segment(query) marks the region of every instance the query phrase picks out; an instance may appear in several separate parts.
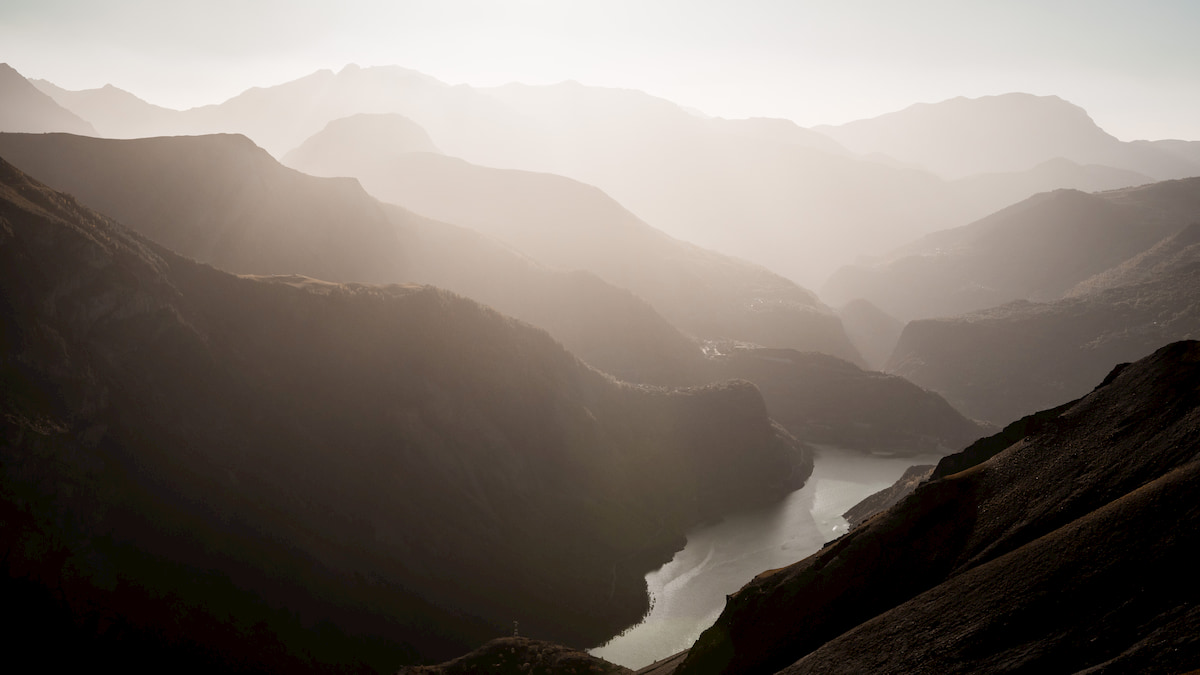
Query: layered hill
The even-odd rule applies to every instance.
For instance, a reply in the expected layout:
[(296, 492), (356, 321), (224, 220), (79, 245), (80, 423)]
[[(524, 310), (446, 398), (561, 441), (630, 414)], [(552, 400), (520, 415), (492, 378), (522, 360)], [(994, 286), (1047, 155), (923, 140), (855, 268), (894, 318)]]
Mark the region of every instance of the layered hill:
[(169, 662), (188, 670), (283, 671), (391, 669), (416, 660), (445, 658), (508, 631), (515, 618), (528, 633), (576, 644), (598, 642), (645, 611), (643, 573), (669, 555), (688, 526), (727, 510), (773, 498), (797, 486), (808, 470), (805, 452), (769, 421), (759, 392), (746, 382), (670, 391), (621, 384), (585, 365), (542, 332), (458, 296), (430, 287), (339, 284), (299, 276), (239, 277), (181, 258), (0, 162), (0, 425), (0, 499), (6, 607), (23, 619), (8, 634), (16, 642), (52, 635), (74, 647), (40, 657), (52, 669), (111, 663), (138, 669)]
[(1193, 225), (1135, 258), (1080, 285), (1071, 297), (1045, 303), (1020, 301), (956, 317), (913, 321), (906, 326), (886, 370), (938, 392), (968, 416), (1002, 423), (1081, 395), (1115, 363), (1138, 359), (1171, 341), (1200, 337), (1200, 314), (1194, 301), (1200, 296), (1200, 246), (1196, 246), (1199, 226)]
[[(45, 80), (30, 80), (32, 85), (63, 107), (89, 122), (94, 128), (94, 135), (110, 138), (133, 138), (157, 136), (178, 133), (179, 111), (151, 104), (126, 91), (109, 84), (101, 88), (75, 91), (67, 90)], [(65, 128), (46, 130), (80, 133)], [(19, 129), (2, 129), (6, 131), (23, 131)]]
[(919, 165), (950, 179), (977, 174), (1026, 170), (1051, 160), (1064, 159), (1085, 165), (1098, 165), (1132, 171), (1160, 180), (1200, 175), (1200, 163), (1155, 144), (1122, 142), (1099, 128), (1083, 109), (1057, 97), (1014, 93), (972, 99), (960, 97), (932, 104), (920, 103), (896, 112), (837, 126), (824, 126), (815, 128), (856, 153), (881, 153), (899, 161)]
[[(909, 448), (918, 437), (928, 450), (960, 447), (966, 419), (934, 415), (894, 418), (895, 428), (872, 419), (881, 407), (912, 411), (931, 394), (888, 385), (888, 379), (867, 376), (848, 362), (832, 368), (816, 355), (794, 355), (792, 360), (805, 366), (781, 369), (764, 379), (755, 360), (716, 363), (632, 292), (615, 288), (589, 273), (550, 271), (472, 231), (432, 221), (371, 199), (350, 179), (315, 178), (286, 169), (241, 136), (144, 139), (120, 141), (56, 135), (0, 135), (0, 150), (56, 186), (174, 250), (237, 273), (301, 274), (341, 281), (421, 281), (447, 287), (543, 328), (586, 361), (627, 381), (676, 385), (700, 384), (740, 377), (764, 384), (773, 381), (771, 406), (802, 439), (827, 442), (832, 432), (851, 447), (869, 449), (868, 440), (891, 442), (893, 436)], [(774, 392), (813, 390), (804, 380), (812, 377), (846, 393), (842, 410), (821, 405), (818, 399), (785, 395), (775, 402)], [(703, 279), (680, 279), (681, 292), (704, 283)], [(842, 426), (864, 426), (870, 433), (844, 431)], [(770, 319), (771, 307), (759, 307), (754, 311)], [(758, 269), (770, 281), (783, 281)]]
[(1068, 189), (1039, 194), (971, 224), (930, 234), (902, 248), (878, 263), (842, 268), (822, 289), (822, 296), (834, 304), (864, 297), (885, 311), (904, 320), (955, 315), (1018, 300), (1046, 301), (1061, 298), (1077, 284), (1120, 264), (1184, 229), (1200, 215), (1200, 179), (1192, 178), (1091, 194)]
[(0, 154), (51, 186), (73, 194), (87, 204), (174, 251), (236, 273), (299, 274), (334, 281), (430, 283), (461, 293), (546, 329), (578, 355), (610, 373), (632, 381), (678, 384), (696, 383), (702, 357), (698, 347), (633, 294), (586, 273), (553, 271), (478, 233), (428, 219), (369, 197), (353, 179), (318, 179), (285, 168), (243, 136), (221, 136), (112, 140), (63, 135), (0, 134)]
[(0, 98), (4, 104), (0, 107), (0, 131), (19, 132), (66, 132), (80, 134), (96, 134), (93, 126), (40, 91), (6, 63), (0, 63)]
[(862, 369), (843, 360), (817, 353), (803, 353), (791, 350), (733, 348), (712, 359), (712, 378), (742, 378), (755, 384), (762, 393), (770, 416), (798, 438), (808, 442), (848, 449), (905, 454), (949, 454), (996, 430), (993, 426), (967, 419), (940, 395), (916, 385), (903, 377)]
[[(600, 188), (645, 220), (675, 237), (749, 260), (812, 288), (861, 255), (880, 256), (922, 234), (969, 222), (1033, 193), (1061, 187), (1095, 190), (1146, 182), (1142, 175), (1159, 176), (1134, 166), (1081, 156), (1037, 168), (1056, 154), (1010, 170), (988, 164), (990, 175), (967, 181), (946, 181), (914, 163), (895, 162), (877, 154), (858, 157), (827, 137), (784, 120), (726, 120), (705, 118), (670, 102), (636, 91), (585, 86), (571, 81), (549, 86), (510, 85), (494, 88), (451, 86), (405, 68), (347, 66), (338, 72), (324, 71), (273, 87), (251, 89), (223, 103), (169, 114), (111, 92), (63, 92), (43, 82), (38, 84), (63, 105), (121, 135), (243, 133), (279, 158), (336, 119), (359, 114), (400, 113), (420, 125), (443, 152), (479, 165), (560, 174)], [(1165, 157), (1182, 166), (1192, 166), (1185, 149), (1155, 144), (1139, 145), (1129, 152)], [(993, 132), (969, 114), (947, 125), (984, 136)], [(1058, 133), (1049, 119), (1043, 119), (1029, 138)], [(141, 134), (131, 127), (135, 120), (147, 121)]]
[(429, 146), (409, 140), (420, 135), (410, 120), (400, 117), (360, 116), (334, 122), (285, 157), (287, 165), (317, 176), (355, 176), (373, 196), (437, 219), (468, 227), (495, 238), (549, 266), (591, 271), (610, 283), (636, 292), (681, 330), (704, 340), (740, 340), (766, 346), (825, 352), (858, 363), (861, 357), (849, 342), (836, 315), (810, 292), (761, 267), (691, 245), (655, 230), (595, 187), (552, 174), (490, 168), (422, 150)]
[(1070, 404), (1042, 413), (941, 462), (931, 479), (905, 499), (798, 564), (764, 573), (731, 596), (719, 620), (697, 642), (674, 673), (877, 672), (932, 673), (985, 672), (1107, 672), (1180, 673), (1200, 667), (1200, 586), (1190, 563), (1198, 540), (1200, 511), (1194, 498), (1200, 480), (1200, 342), (1171, 343), (1137, 363), (1116, 369), (1093, 392)]

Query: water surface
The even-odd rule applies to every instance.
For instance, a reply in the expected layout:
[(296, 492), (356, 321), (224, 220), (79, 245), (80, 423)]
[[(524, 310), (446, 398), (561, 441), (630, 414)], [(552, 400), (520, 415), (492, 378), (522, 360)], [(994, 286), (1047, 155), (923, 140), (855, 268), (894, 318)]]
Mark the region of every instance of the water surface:
[(644, 620), (590, 653), (634, 670), (690, 647), (703, 630), (716, 620), (724, 606), (726, 595), (736, 591), (760, 572), (789, 565), (819, 550), (823, 544), (847, 532), (847, 523), (840, 515), (865, 497), (894, 483), (910, 465), (936, 464), (941, 455), (898, 457), (818, 446), (812, 476), (803, 487), (771, 507), (732, 515), (717, 523), (689, 532), (686, 545), (671, 561), (645, 576), (652, 606)]

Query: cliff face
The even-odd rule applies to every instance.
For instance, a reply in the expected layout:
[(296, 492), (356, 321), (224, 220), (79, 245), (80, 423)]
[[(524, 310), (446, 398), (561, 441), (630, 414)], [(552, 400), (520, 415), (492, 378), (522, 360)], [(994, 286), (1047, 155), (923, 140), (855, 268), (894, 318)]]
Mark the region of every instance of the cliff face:
[(30, 179), (8, 164), (0, 164), (0, 385), (4, 432), (0, 446), (4, 581), (10, 609), (24, 618), (14, 640), (52, 632), (83, 648), (46, 657), (56, 666), (75, 666), (72, 654), (142, 666), (185, 654), (192, 667), (231, 670), (381, 669), (455, 654), (507, 630), (515, 618), (527, 633), (576, 644), (595, 642), (638, 618), (646, 604), (642, 575), (672, 552), (688, 526), (724, 510), (785, 494), (807, 475), (807, 457), (791, 438), (771, 425), (757, 390), (743, 382), (675, 392), (621, 384), (584, 365), (544, 333), (458, 296), (430, 287), (339, 284), (299, 277), (236, 277), (177, 256)]
[(676, 673), (869, 672), (943, 673), (1021, 670), (1028, 672), (1183, 672), (1200, 666), (1200, 588), (1190, 562), (1200, 540), (1195, 490), (1200, 486), (1200, 344), (1181, 341), (1116, 371), (1089, 395), (980, 443), (992, 446), (945, 459), (931, 480), (905, 499), (802, 562), (761, 575), (730, 598), (722, 617), (696, 643)]

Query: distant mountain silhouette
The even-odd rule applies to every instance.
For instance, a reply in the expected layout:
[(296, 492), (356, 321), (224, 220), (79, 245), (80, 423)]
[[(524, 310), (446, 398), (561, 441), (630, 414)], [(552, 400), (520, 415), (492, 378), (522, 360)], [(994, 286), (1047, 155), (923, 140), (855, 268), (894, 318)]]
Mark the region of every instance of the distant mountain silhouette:
[(316, 176), (356, 176), (372, 195), (440, 220), (466, 226), (502, 241), (541, 262), (554, 267), (587, 270), (613, 284), (636, 292), (679, 328), (701, 339), (747, 341), (767, 346), (819, 351), (857, 362), (861, 359), (847, 339), (836, 315), (808, 291), (760, 267), (671, 238), (646, 224), (598, 189), (557, 175), (482, 167), (454, 158), (408, 150), (410, 142), (393, 140), (417, 131), (381, 129), (377, 118), (359, 117), (335, 122), (285, 157), (286, 164)]
[[(1144, 183), (1146, 178), (1195, 174), (1188, 150), (1151, 144), (1122, 144), (1095, 128), (1081, 111), (1057, 99), (1038, 107), (1039, 97), (995, 97), (1018, 103), (992, 111), (989, 123), (1011, 125), (996, 144), (1001, 150), (1037, 146), (1035, 161), (1010, 166), (992, 160), (979, 170), (1000, 174), (964, 181), (943, 181), (914, 161), (898, 162), (872, 152), (858, 157), (827, 137), (784, 120), (729, 120), (705, 118), (668, 101), (638, 91), (585, 86), (571, 81), (549, 86), (508, 85), (492, 88), (453, 86), (396, 66), (361, 68), (351, 65), (336, 73), (326, 70), (278, 86), (251, 89), (225, 102), (175, 113), (171, 130), (155, 126), (140, 135), (242, 133), (279, 158), (334, 120), (362, 113), (400, 113), (422, 126), (442, 153), (484, 166), (560, 174), (598, 187), (652, 225), (680, 239), (760, 264), (810, 288), (823, 282), (838, 268), (864, 256), (879, 256), (923, 234), (969, 222), (1034, 193), (1061, 187), (1094, 190)], [(1044, 153), (1061, 138), (1109, 150), (1084, 156)], [(968, 114), (942, 126), (986, 138), (996, 135)], [(80, 102), (77, 111), (109, 120), (150, 115), (116, 106), (108, 113), (88, 112)], [(1037, 167), (1062, 156), (1074, 163)], [(1022, 117), (1026, 107), (1047, 113)], [(74, 105), (67, 96), (57, 96), (68, 107)]]
[(0, 63), (0, 99), (3, 103), (0, 107), (0, 132), (53, 132), (58, 131), (89, 135), (95, 135), (96, 131), (91, 125), (72, 112), (59, 105), (52, 99), (41, 92), (16, 71), (6, 63)]
[(913, 321), (906, 326), (886, 370), (938, 392), (968, 416), (1002, 423), (1081, 395), (1115, 363), (1139, 359), (1170, 341), (1200, 337), (1200, 310), (1194, 301), (1200, 296), (1200, 234), (1195, 224), (1142, 255), (1080, 285), (1070, 297), (1046, 303), (1016, 302), (956, 317)]
[(546, 329), (583, 359), (626, 380), (675, 384), (698, 383), (702, 357), (698, 346), (678, 332), (641, 299), (585, 273), (554, 272), (476, 233), (424, 218), (373, 199), (352, 179), (318, 179), (287, 169), (242, 136), (222, 136), (111, 140), (62, 135), (0, 135), (0, 154), (53, 187), (72, 193), (87, 204), (170, 249), (239, 274), (300, 274), (332, 281), (431, 283), (458, 292)]
[(1200, 591), (1191, 554), (1200, 544), (1200, 509), (1195, 498), (1200, 482), (1196, 440), (1200, 422), (1200, 342), (1181, 342), (1162, 348), (1141, 361), (1114, 370), (1092, 394), (1024, 421), (939, 464), (932, 480), (895, 505), (803, 561), (782, 569), (765, 571), (730, 597), (720, 618), (699, 639), (674, 671), (675, 675), (786, 673), (1110, 672), (1181, 673), (1200, 667)]
[(832, 445), (838, 448), (904, 454), (932, 453), (944, 455), (958, 450), (995, 430), (992, 426), (968, 420), (938, 394), (926, 390), (899, 376), (863, 370), (852, 364), (824, 354), (797, 352), (793, 350), (734, 348), (713, 359), (714, 377), (744, 379), (756, 385), (763, 395), (770, 416), (798, 438), (807, 442)]
[(581, 363), (544, 333), (464, 298), (430, 287), (339, 284), (299, 276), (237, 277), (173, 254), (0, 161), (0, 426), (0, 505), (5, 609), (22, 620), (8, 629), (8, 640), (29, 643), (50, 634), (73, 647), (42, 654), (40, 665), (55, 670), (118, 665), (136, 670), (172, 663), (181, 670), (264, 671), (392, 670), (418, 659), (442, 659), (508, 631), (515, 617), (524, 632), (574, 644), (595, 644), (646, 610), (644, 573), (670, 556), (687, 528), (730, 509), (775, 499), (798, 485), (812, 466), (802, 448), (770, 422), (758, 391), (745, 382), (673, 391), (621, 384)]
[(822, 296), (835, 303), (863, 297), (902, 320), (955, 315), (1021, 299), (1045, 301), (1060, 298), (1076, 284), (1121, 263), (1186, 227), (1200, 212), (1200, 179), (1185, 179), (1093, 194), (1064, 190), (1037, 195), (966, 226), (930, 234), (898, 250), (883, 261), (840, 269), (822, 289)]
[(815, 128), (856, 153), (879, 153), (926, 168), (946, 178), (959, 178), (975, 174), (1026, 170), (1047, 161), (1062, 158), (1081, 164), (1095, 164), (1133, 171), (1161, 180), (1200, 175), (1200, 164), (1153, 145), (1122, 142), (1100, 129), (1083, 109), (1057, 97), (1012, 93), (972, 99), (961, 97), (933, 104), (920, 103), (894, 113), (841, 125)]
[(1022, 171), (982, 173), (949, 182), (955, 212), (969, 213), (978, 209), (993, 211), (1009, 206), (1048, 189), (1071, 189), (1087, 192), (1110, 190), (1153, 183), (1155, 179), (1137, 172), (1093, 164), (1082, 165), (1067, 159), (1054, 158)]
[(552, 643), (515, 636), (495, 639), (469, 653), (442, 664), (431, 666), (417, 666), (402, 668), (397, 675), (473, 675), (477, 673), (510, 673), (526, 675), (632, 675), (633, 671), (606, 661), (579, 650), (574, 650)]
[[(95, 127), (95, 135), (111, 138), (133, 138), (175, 134), (179, 132), (180, 112), (151, 104), (126, 91), (110, 85), (95, 89), (75, 91), (66, 90), (46, 80), (31, 80), (33, 85), (64, 108), (75, 113)], [(72, 131), (68, 129), (54, 129), (54, 131)], [(4, 131), (20, 131), (15, 129)]]
[[(342, 171), (363, 167), (382, 168), (398, 155), (416, 152), (441, 153), (424, 129), (404, 116), (394, 113), (356, 115), (331, 121), (324, 129), (284, 156), (283, 163), (297, 169), (325, 163), (334, 158), (340, 161), (330, 166)], [(352, 176), (354, 173), (306, 172), (315, 175), (335, 175)]]

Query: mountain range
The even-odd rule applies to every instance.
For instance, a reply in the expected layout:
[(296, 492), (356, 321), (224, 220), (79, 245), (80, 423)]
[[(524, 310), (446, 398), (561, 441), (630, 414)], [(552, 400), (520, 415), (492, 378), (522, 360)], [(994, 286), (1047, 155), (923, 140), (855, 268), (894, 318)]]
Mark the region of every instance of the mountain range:
[(950, 316), (1019, 300), (1047, 301), (1061, 298), (1078, 284), (1130, 259), (1200, 218), (1200, 179), (1192, 178), (1095, 193), (1066, 190), (1038, 194), (970, 224), (930, 234), (895, 251), (886, 259), (873, 264), (842, 268), (822, 289), (822, 295), (837, 304), (862, 297), (902, 320)]
[[(853, 153), (834, 139), (845, 137), (853, 144), (852, 126), (806, 130), (784, 120), (725, 120), (702, 117), (664, 100), (637, 91), (589, 87), (572, 82), (540, 87), (517, 85), (493, 88), (453, 87), (405, 68), (348, 66), (338, 72), (324, 71), (274, 87), (252, 89), (223, 103), (168, 113), (114, 92), (67, 92), (47, 82), (35, 83), (63, 106), (94, 122), (100, 134), (126, 137), (171, 134), (242, 133), (280, 158), (335, 120), (363, 113), (400, 113), (423, 127), (440, 151), (478, 165), (559, 174), (600, 188), (645, 221), (675, 237), (752, 261), (809, 287), (820, 285), (837, 269), (863, 256), (880, 256), (920, 235), (969, 222), (1032, 194), (1061, 187), (1085, 190), (1109, 189), (1199, 173), (1195, 148), (1184, 142), (1120, 142), (1101, 131), (1078, 108), (1060, 99), (1016, 94), (931, 104), (869, 121), (875, 136), (906, 138), (912, 129), (939, 128), (930, 138), (945, 147), (944, 153), (980, 156), (977, 176), (946, 181), (933, 169), (862, 146)], [(1025, 121), (997, 134), (997, 109)], [(958, 128), (967, 139), (998, 137), (1004, 141), (969, 143), (948, 131)], [(1043, 143), (1041, 137), (1048, 133), (1071, 142)], [(1009, 161), (1014, 153), (1032, 161)]]
[(645, 611), (644, 572), (670, 555), (689, 526), (735, 507), (760, 503), (798, 487), (812, 465), (806, 450), (770, 421), (758, 390), (743, 381), (674, 391), (625, 385), (585, 365), (543, 333), (461, 297), (430, 287), (333, 283), (300, 276), (235, 276), (178, 256), (2, 163), (0, 167), (0, 296), (3, 300), (3, 461), (5, 598), (22, 622), (9, 637), (20, 641), (53, 632), (75, 648), (43, 657), (50, 668), (117, 658), (135, 669), (187, 652), (186, 670), (380, 669), (421, 658), (447, 657), (505, 631), (515, 617), (536, 633), (569, 643), (598, 642)]
[(1071, 296), (1049, 302), (1019, 301), (954, 317), (913, 321), (906, 326), (886, 369), (940, 393), (966, 415), (1002, 423), (1081, 394), (1113, 364), (1140, 358), (1171, 341), (1200, 337), (1200, 317), (1194, 301), (1200, 296), (1200, 221), (1124, 263), (1081, 283)]
[(54, 637), (65, 646), (39, 664), (59, 671), (102, 664), (209, 671), (591, 672), (629, 672), (571, 649), (602, 643), (647, 612), (646, 572), (668, 561), (694, 526), (779, 501), (813, 472), (813, 452), (943, 456), (845, 513), (852, 530), (802, 561), (752, 578), (690, 649), (645, 668), (644, 675), (840, 672), (1182, 672), (1200, 667), (1200, 588), (1188, 565), (1196, 537), (1200, 407), (1200, 141), (1114, 139), (1078, 107), (1057, 97), (1022, 94), (950, 99), (836, 127), (803, 128), (783, 119), (715, 119), (639, 91), (579, 85), (454, 87), (406, 68), (346, 66), (182, 112), (158, 107), (114, 87), (71, 92), (0, 65), (0, 563), (16, 644)]
[(730, 597), (721, 615), (672, 670), (679, 675), (752, 673), (883, 672), (926, 673), (969, 672), (1095, 672), (1185, 673), (1200, 665), (1200, 586), (1190, 565), (1200, 511), (1193, 497), (1200, 481), (1197, 446), (1200, 423), (1200, 342), (1181, 342), (1166, 346), (1140, 361), (1117, 368), (1090, 395), (1022, 421), (940, 463), (929, 480), (896, 505), (870, 519), (809, 558), (782, 569), (765, 571)]
[(0, 154), (35, 176), (170, 249), (237, 274), (301, 274), (330, 281), (431, 283), (466, 295), (544, 328), (591, 364), (628, 380), (675, 384), (694, 383), (703, 360), (699, 348), (641, 300), (586, 273), (551, 270), (476, 232), (434, 221), (370, 198), (353, 179), (319, 179), (287, 169), (244, 137), (230, 135), (123, 140), (99, 139), (57, 134), (35, 135), (0, 134)]
[(354, 176), (376, 198), (404, 206), (432, 218), (465, 226), (501, 241), (542, 263), (557, 268), (586, 270), (649, 301), (668, 321), (701, 340), (747, 342), (767, 346), (821, 352), (862, 363), (834, 312), (806, 290), (766, 269), (677, 240), (649, 226), (595, 187), (553, 174), (489, 168), (432, 152), (419, 127), (405, 117), (393, 116), (357, 116), (335, 121), (283, 158), (287, 165), (315, 176)]
[(899, 162), (920, 166), (951, 179), (986, 173), (1024, 171), (1048, 161), (1063, 159), (1083, 165), (1098, 165), (1136, 171), (1157, 181), (1200, 174), (1200, 165), (1166, 145), (1122, 142), (1104, 131), (1089, 117), (1086, 111), (1058, 97), (1011, 93), (973, 98), (960, 97), (933, 104), (919, 103), (900, 111), (840, 125), (814, 128), (852, 151), (863, 154), (881, 154)]
[[(301, 274), (333, 281), (432, 283), (459, 292), (543, 328), (588, 363), (628, 381), (676, 386), (743, 378), (765, 387), (774, 410), (792, 406), (782, 420), (803, 441), (834, 442), (865, 450), (878, 441), (911, 451), (951, 449), (972, 441), (988, 429), (947, 411), (937, 394), (892, 385), (889, 378), (867, 376), (851, 363), (831, 368), (814, 354), (795, 354), (793, 367), (766, 376), (752, 358), (715, 361), (703, 354), (699, 346), (637, 296), (584, 272), (550, 269), (475, 232), (423, 218), (395, 206), (378, 203), (348, 179), (315, 178), (286, 169), (243, 137), (217, 136), (124, 140), (98, 139), (57, 134), (33, 135), (0, 134), (0, 152), (29, 172), (161, 244), (231, 272), (247, 274)], [(634, 244), (662, 242), (650, 251), (684, 259), (663, 265), (662, 276), (675, 275), (676, 296), (695, 299), (688, 327), (742, 327), (742, 337), (780, 338), (783, 343), (853, 353), (835, 316), (796, 286), (764, 270), (674, 241), (636, 221), (620, 220), (625, 212), (592, 190), (566, 180), (568, 186), (615, 213), (616, 219), (599, 218), (599, 225), (625, 225)], [(596, 245), (588, 260), (601, 271), (618, 269), (603, 253), (641, 265), (642, 275), (653, 275), (656, 269), (645, 258), (622, 254), (623, 249)], [(797, 398), (784, 391), (812, 391), (816, 381), (845, 390), (837, 410), (813, 396)], [(772, 286), (811, 306), (807, 311), (790, 311), (785, 294), (773, 307), (763, 301)], [(888, 408), (907, 411), (909, 415), (877, 417)], [(730, 352), (727, 338), (707, 350)], [(805, 343), (801, 338), (824, 336), (839, 338)], [(704, 289), (741, 294), (732, 299)], [(582, 236), (603, 237), (582, 227)], [(839, 433), (850, 428), (870, 429), (866, 432)]]

